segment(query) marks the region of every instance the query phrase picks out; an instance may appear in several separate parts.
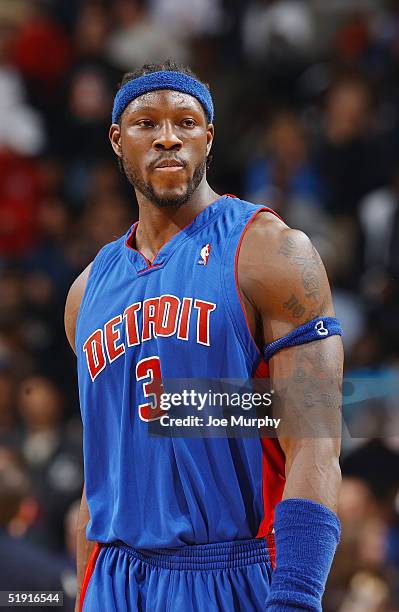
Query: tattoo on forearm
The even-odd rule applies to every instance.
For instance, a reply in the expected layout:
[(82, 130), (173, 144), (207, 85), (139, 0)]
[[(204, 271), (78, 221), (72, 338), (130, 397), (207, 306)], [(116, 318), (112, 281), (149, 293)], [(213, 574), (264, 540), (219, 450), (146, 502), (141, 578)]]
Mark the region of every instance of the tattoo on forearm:
[(312, 245), (312, 253), (308, 256), (301, 256), (297, 255), (298, 249), (296, 242), (290, 237), (284, 237), (280, 246), (279, 252), (301, 268), (302, 281), (306, 297), (311, 298), (313, 302), (318, 303), (321, 297), (320, 292), (320, 270), (322, 263), (319, 255), (314, 247)]
[(333, 358), (338, 358), (339, 354), (327, 351), (321, 345), (325, 340), (298, 347), (295, 354), (293, 367), (289, 381), (280, 381), (275, 379), (273, 383), (277, 393), (274, 405), (274, 411), (282, 420), (281, 434), (296, 437), (336, 437), (340, 436), (341, 418), (341, 396), (342, 364), (339, 358), (336, 363)]

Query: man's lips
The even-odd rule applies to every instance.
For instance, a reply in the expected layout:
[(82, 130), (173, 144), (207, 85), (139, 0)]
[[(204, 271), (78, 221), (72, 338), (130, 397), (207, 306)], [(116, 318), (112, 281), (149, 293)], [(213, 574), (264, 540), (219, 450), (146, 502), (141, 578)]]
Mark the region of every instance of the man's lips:
[(184, 168), (185, 164), (178, 160), (170, 159), (168, 160), (163, 160), (159, 162), (154, 166), (154, 170), (168, 170), (166, 171), (180, 170)]

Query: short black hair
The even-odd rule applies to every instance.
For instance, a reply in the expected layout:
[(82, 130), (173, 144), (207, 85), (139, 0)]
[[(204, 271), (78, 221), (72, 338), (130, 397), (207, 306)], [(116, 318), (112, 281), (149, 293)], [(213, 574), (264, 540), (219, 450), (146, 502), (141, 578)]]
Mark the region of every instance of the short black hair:
[(128, 82), (151, 73), (163, 71), (179, 72), (195, 79), (201, 83), (210, 91), (209, 85), (201, 80), (189, 66), (178, 63), (171, 59), (167, 59), (165, 62), (159, 63), (151, 63), (142, 65), (141, 67), (132, 72), (128, 72), (123, 75), (122, 80), (118, 86), (118, 90)]

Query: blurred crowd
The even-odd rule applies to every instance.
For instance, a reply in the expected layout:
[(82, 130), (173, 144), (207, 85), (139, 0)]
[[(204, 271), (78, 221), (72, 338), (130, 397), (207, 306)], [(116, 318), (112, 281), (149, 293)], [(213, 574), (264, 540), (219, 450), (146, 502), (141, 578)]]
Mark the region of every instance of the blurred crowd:
[(290, 225), (308, 232), (327, 266), (337, 312), (345, 330), (346, 370), (342, 466), (344, 475), (340, 506), (343, 534), (326, 592), (324, 608), (327, 612), (391, 612), (399, 610), (399, 413), (398, 409), (399, 333), (399, 0), (138, 0), (0, 0), (0, 588), (64, 589), (66, 610), (74, 595), (75, 527), (82, 486), (81, 428), (74, 358), (63, 331), (63, 307), (70, 283), (94, 257), (101, 246), (124, 233), (137, 218), (137, 205), (132, 189), (120, 173), (108, 141), (111, 107), (122, 74), (146, 63), (170, 58), (190, 65), (211, 87), (216, 107), (216, 137), (209, 179), (214, 190), (272, 206)]

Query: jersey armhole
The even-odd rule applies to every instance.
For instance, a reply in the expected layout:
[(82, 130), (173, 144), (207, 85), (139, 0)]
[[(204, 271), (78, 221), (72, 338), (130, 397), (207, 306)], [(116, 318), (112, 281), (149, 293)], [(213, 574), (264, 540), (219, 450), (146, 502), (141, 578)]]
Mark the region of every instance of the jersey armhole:
[(246, 310), (242, 298), (239, 286), (238, 277), (238, 261), (242, 243), (246, 233), (252, 223), (259, 214), (263, 212), (267, 212), (273, 214), (282, 220), (280, 216), (270, 208), (266, 207), (257, 207), (253, 206), (254, 210), (250, 211), (236, 223), (227, 240), (226, 244), (222, 257), (222, 280), (223, 294), (227, 306), (227, 310), (236, 332), (241, 345), (246, 355), (253, 367), (253, 374), (263, 359), (262, 352), (258, 346), (251, 332)]

